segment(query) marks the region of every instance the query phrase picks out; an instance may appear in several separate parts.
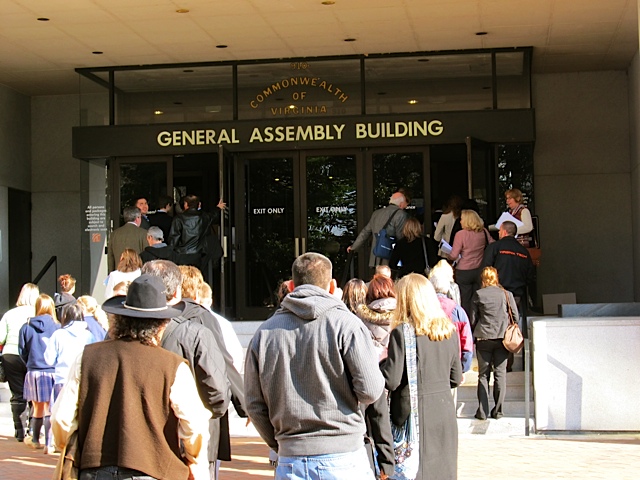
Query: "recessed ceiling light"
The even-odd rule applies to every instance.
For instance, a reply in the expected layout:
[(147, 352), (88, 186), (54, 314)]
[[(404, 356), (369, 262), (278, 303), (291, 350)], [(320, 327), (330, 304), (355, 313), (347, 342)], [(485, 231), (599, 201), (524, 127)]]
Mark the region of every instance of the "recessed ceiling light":
[(36, 19), (38, 20), (36, 21), (46, 22), (50, 21), (50, 19), (45, 17), (41, 17)]
[(357, 40), (354, 38), (347, 38), (343, 40), (346, 42), (354, 42)]
[(334, 5), (335, 3), (335, 1), (331, 0), (325, 0), (320, 3), (323, 5)]
[(155, 113), (153, 114), (158, 115), (162, 115), (164, 112), (160, 110), (157, 110), (153, 112)]
[(295, 105), (292, 104), (287, 107), (290, 109), (294, 109), (296, 108)]
[(101, 51), (93, 51), (92, 54), (97, 55), (101, 55), (104, 53)]
[(476, 32), (475, 35), (479, 36), (483, 36), (488, 34), (488, 32), (482, 31), (480, 32)]
[(216, 48), (223, 49), (228, 48), (228, 46), (224, 44), (219, 44), (221, 45), (216, 45)]
[(189, 9), (185, 8), (180, 8), (176, 10), (176, 13), (184, 14), (185, 13), (189, 13)]
[(418, 103), (418, 100), (412, 99), (407, 102), (408, 103), (412, 105), (414, 105)]
[(273, 180), (277, 182), (281, 180), (278, 178), (273, 178), (275, 179)]

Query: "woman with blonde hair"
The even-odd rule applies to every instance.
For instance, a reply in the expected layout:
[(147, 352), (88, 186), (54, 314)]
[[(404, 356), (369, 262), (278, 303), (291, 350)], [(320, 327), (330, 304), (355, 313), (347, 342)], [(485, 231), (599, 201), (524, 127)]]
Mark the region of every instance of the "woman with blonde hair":
[(124, 281), (132, 281), (141, 275), (142, 260), (138, 254), (133, 249), (125, 249), (121, 255), (120, 260), (118, 264), (117, 269), (111, 272), (108, 277), (105, 292), (105, 298), (107, 299), (114, 296), (114, 287), (118, 284)]
[(33, 413), (31, 424), (32, 438), (26, 438), (24, 442), (31, 447), (38, 449), (43, 448), (39, 440), (43, 424), (45, 431), (45, 446), (49, 445), (50, 416), (49, 405), (54, 386), (54, 367), (49, 365), (45, 360), (44, 354), (51, 337), (60, 326), (57, 320), (54, 300), (46, 294), (40, 294), (35, 304), (35, 317), (29, 319), (21, 328), (19, 334), (19, 352), (27, 368), (24, 385), (24, 399), (33, 402)]
[[(412, 456), (418, 453), (419, 463), (414, 479), (457, 479), (458, 432), (455, 406), (450, 389), (459, 386), (462, 378), (458, 339), (453, 325), (441, 308), (432, 285), (423, 275), (409, 274), (396, 283), (397, 303), (389, 345), (388, 357), (381, 367), (390, 395), (391, 420), (395, 429), (403, 426), (410, 416), (419, 418), (418, 452), (414, 451)], [(412, 408), (411, 397), (417, 398), (417, 408)]]
[(455, 270), (456, 282), (460, 288), (461, 304), (469, 318), (471, 315), (473, 294), (480, 288), (480, 273), (485, 249), (488, 244), (495, 242), (488, 232), (484, 227), (484, 222), (474, 210), (463, 210), (461, 214), (461, 222), (462, 230), (456, 233), (449, 258), (455, 262)]
[(474, 294), (471, 322), (473, 333), (476, 340), (476, 351), (478, 363), (478, 380), (477, 393), (479, 405), (475, 417), (481, 420), (485, 420), (489, 411), (489, 380), (492, 370), (494, 375), (493, 397), (495, 405), (491, 412), (492, 419), (500, 419), (503, 415), (502, 409), (506, 393), (507, 362), (509, 354), (502, 342), (509, 322), (508, 307), (513, 312), (514, 318), (518, 319), (518, 312), (515, 300), (512, 294), (504, 289), (500, 284), (497, 270), (493, 267), (485, 267), (482, 271), (481, 276), (482, 288)]
[(77, 303), (82, 308), (83, 318), (87, 325), (88, 330), (92, 333), (96, 341), (101, 341), (105, 338), (109, 325), (107, 315), (100, 307), (96, 299), (87, 295), (85, 295), (78, 298)]
[(392, 252), (389, 265), (392, 270), (398, 270), (398, 279), (410, 273), (424, 273), (429, 264), (427, 260), (427, 243), (423, 236), (422, 224), (415, 217), (409, 217), (405, 222), (403, 229), (403, 238), (398, 240)]
[(35, 304), (38, 298), (39, 292), (37, 285), (30, 283), (25, 283), (22, 287), (15, 307), (5, 313), (0, 321), (0, 344), (3, 348), (1, 359), (11, 394), (10, 402), (15, 431), (15, 437), (20, 443), (24, 440), (26, 428), (25, 422), (26, 418), (27, 401), (23, 398), (24, 382), (27, 371), (26, 365), (19, 354), (19, 331), (29, 318), (35, 316)]

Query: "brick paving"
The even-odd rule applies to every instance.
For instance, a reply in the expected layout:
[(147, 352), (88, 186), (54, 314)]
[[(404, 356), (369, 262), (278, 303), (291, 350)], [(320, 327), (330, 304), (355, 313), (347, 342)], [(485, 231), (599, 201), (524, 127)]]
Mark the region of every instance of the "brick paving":
[[(579, 435), (556, 437), (534, 435), (530, 437), (479, 435), (462, 434), (460, 438), (459, 455), (459, 480), (501, 479), (590, 479), (617, 480), (636, 479), (640, 470), (640, 435)], [(35, 451), (15, 441), (12, 437), (0, 436), (0, 480), (50, 480), (57, 457), (44, 455), (41, 451)], [(257, 480), (273, 478), (273, 472), (268, 463), (268, 447), (257, 437), (233, 437), (232, 441), (234, 461), (222, 463), (220, 480)]]

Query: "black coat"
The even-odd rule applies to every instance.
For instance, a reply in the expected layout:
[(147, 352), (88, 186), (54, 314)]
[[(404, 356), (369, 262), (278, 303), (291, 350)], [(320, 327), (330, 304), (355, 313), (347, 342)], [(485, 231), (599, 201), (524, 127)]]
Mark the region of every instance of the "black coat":
[(170, 245), (166, 245), (162, 247), (156, 247), (152, 246), (146, 247), (144, 251), (140, 255), (143, 263), (155, 260), (168, 260), (174, 263), (178, 263), (178, 256)]
[(171, 320), (162, 337), (162, 347), (177, 354), (187, 360), (194, 376), (200, 397), (203, 403), (212, 413), (209, 428), (211, 437), (209, 443), (208, 453), (210, 462), (217, 460), (218, 442), (218, 433), (220, 429), (220, 418), (224, 416), (228, 408), (230, 395), (226, 369), (224, 359), (213, 334), (206, 328), (183, 317), (178, 317)]
[[(450, 338), (440, 341), (432, 341), (426, 336), (416, 336), (417, 356), (419, 427), (420, 438), (419, 452), (420, 458), (419, 469), (416, 480), (434, 479), (451, 480), (457, 478), (458, 432), (456, 410), (451, 391), (452, 387), (458, 386), (462, 378), (462, 373), (459, 352), (459, 342), (457, 334), (453, 332)], [(386, 381), (386, 387), (390, 391), (391, 405), (391, 421), (397, 425), (402, 425), (406, 420), (410, 412), (410, 398), (406, 368), (403, 328), (401, 324), (392, 331), (389, 346), (388, 357), (380, 366)]]
[[(426, 266), (425, 257), (425, 251), (427, 247), (427, 240), (424, 241), (425, 247), (423, 251), (423, 243), (421, 238), (414, 239), (412, 242), (408, 242), (406, 238), (402, 238), (396, 244), (392, 252), (389, 265), (392, 270), (398, 270), (398, 279), (410, 273), (416, 273), (423, 274)], [(427, 251), (427, 259), (437, 258), (432, 251), (431, 257)], [(398, 267), (398, 263), (401, 263), (401, 267)]]
[(168, 240), (172, 222), (172, 217), (168, 213), (160, 211), (156, 211), (156, 213), (149, 215), (148, 218), (150, 226), (157, 226), (162, 230), (164, 237), (165, 242), (168, 242)]
[(527, 285), (532, 283), (534, 274), (534, 266), (528, 251), (514, 236), (506, 236), (501, 239), (487, 246), (484, 254), (483, 267), (492, 266), (497, 269), (501, 285), (516, 296), (523, 297), (525, 293), (525, 289)]
[(202, 210), (189, 209), (174, 217), (171, 227), (168, 240), (165, 239), (166, 243), (174, 247), (174, 250), (179, 254), (205, 254), (207, 245), (206, 239), (211, 233), (211, 228), (215, 218)]

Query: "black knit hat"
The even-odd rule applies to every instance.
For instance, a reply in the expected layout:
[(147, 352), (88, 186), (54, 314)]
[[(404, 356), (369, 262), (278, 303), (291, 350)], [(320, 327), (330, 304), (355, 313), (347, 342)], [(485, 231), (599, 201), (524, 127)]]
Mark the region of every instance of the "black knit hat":
[(163, 283), (160, 278), (146, 274), (144, 274), (135, 279), (128, 288), (127, 295), (113, 297), (105, 301), (102, 307), (104, 311), (109, 313), (138, 318), (161, 319), (166, 319), (179, 316), (182, 312), (166, 305), (166, 297), (163, 292), (165, 288)]

